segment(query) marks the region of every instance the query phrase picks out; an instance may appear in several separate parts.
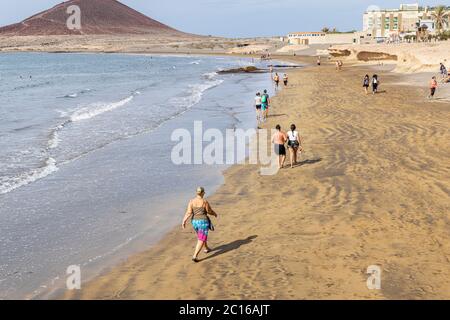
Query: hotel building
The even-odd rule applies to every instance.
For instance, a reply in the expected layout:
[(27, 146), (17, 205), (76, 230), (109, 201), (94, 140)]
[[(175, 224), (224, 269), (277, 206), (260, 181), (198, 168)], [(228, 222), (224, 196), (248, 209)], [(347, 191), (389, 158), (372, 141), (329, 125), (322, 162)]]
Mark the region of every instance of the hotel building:
[(384, 38), (395, 37), (406, 34), (415, 34), (419, 27), (426, 25), (430, 33), (435, 32), (435, 23), (432, 19), (431, 15), (433, 11), (427, 7), (420, 7), (419, 4), (402, 4), (399, 9), (388, 9), (370, 8), (363, 14), (363, 31), (371, 35), (375, 38)]

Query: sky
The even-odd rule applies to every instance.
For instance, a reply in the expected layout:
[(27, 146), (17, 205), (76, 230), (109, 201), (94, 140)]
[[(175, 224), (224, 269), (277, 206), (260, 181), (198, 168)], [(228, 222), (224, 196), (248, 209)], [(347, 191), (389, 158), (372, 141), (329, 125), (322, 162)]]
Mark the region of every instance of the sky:
[[(415, 0), (402, 2), (389, 0), (250, 0), (121, 0), (121, 2), (145, 14), (150, 17), (177, 29), (186, 32), (204, 35), (209, 35), (229, 37), (249, 37), (285, 35), (290, 32), (301, 31), (319, 31), (325, 26), (331, 28), (336, 27), (339, 31), (360, 30), (362, 26), (362, 14), (369, 6), (374, 5), (384, 8), (398, 8), (401, 3), (415, 3)], [(37, 12), (45, 10), (64, 1), (60, 0), (0, 0), (0, 26), (6, 25), (21, 21)], [(433, 6), (447, 2), (448, 0), (431, 1), (425, 0), (419, 4)]]

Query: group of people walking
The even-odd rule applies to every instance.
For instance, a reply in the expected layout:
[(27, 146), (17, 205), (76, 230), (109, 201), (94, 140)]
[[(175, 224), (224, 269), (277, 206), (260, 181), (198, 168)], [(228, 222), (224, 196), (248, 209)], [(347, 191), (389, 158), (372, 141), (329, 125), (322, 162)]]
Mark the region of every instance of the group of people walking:
[(367, 74), (366, 74), (363, 81), (363, 85), (366, 94), (369, 94), (369, 87), (372, 86), (372, 94), (374, 94), (378, 93), (379, 82), (379, 78), (378, 75), (374, 74), (371, 79), (369, 75)]
[[(430, 82), (428, 99), (433, 99), (435, 95), (439, 85), (436, 76), (433, 76)], [(440, 67), (439, 70), (441, 77), (441, 81), (443, 84), (448, 83), (450, 83), (450, 74), (447, 70), (447, 69), (443, 63), (440, 63)]]
[[(275, 73), (274, 78), (273, 76), (273, 80), (275, 84), (275, 89), (277, 90), (279, 87), (280, 80), (280, 76), (277, 74), (279, 73)], [(288, 84), (288, 75), (285, 73), (283, 76), (283, 81), (285, 88)]]
[(298, 131), (295, 124), (292, 124), (289, 131), (287, 133), (282, 130), (280, 125), (276, 125), (276, 131), (272, 137), (272, 142), (274, 146), (274, 151), (278, 158), (278, 165), (281, 170), (284, 166), (287, 154), (286, 149), (286, 144), (289, 151), (290, 161), (290, 167), (292, 168), (298, 163), (298, 159), (299, 153), (303, 152), (302, 142)]
[(268, 90), (264, 90), (262, 95), (260, 92), (257, 92), (255, 98), (254, 97), (255, 103), (256, 114), (258, 129), (260, 125), (261, 124), (265, 122), (266, 122), (269, 114), (270, 101), (270, 97), (267, 91)]

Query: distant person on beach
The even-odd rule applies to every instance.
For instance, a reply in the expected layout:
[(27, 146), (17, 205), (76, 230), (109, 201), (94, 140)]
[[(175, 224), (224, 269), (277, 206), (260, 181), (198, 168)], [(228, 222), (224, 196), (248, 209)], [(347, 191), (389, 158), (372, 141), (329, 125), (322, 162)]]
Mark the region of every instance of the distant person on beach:
[(438, 85), (438, 83), (435, 76), (433, 76), (431, 81), (430, 82), (430, 95), (427, 97), (430, 99), (432, 99), (434, 96), (436, 92)]
[(317, 65), (320, 66), (321, 64), (321, 58), (322, 57), (318, 56), (317, 61)]
[(267, 90), (264, 90), (264, 92), (261, 98), (262, 100), (262, 105), (261, 103), (262, 109), (262, 113), (263, 121), (267, 121), (266, 120), (268, 117), (270, 105), (270, 98), (267, 92)]
[(296, 127), (293, 123), (290, 128), (291, 130), (287, 133), (288, 139), (288, 147), (290, 155), (290, 163), (292, 169), (296, 163), (297, 165), (297, 156), (299, 151), (301, 152), (302, 150), (300, 137), (298, 131), (296, 131)]
[(277, 90), (279, 86), (280, 78), (278, 74), (279, 73), (275, 73), (274, 80), (276, 88)]
[(285, 73), (283, 77), (284, 86), (287, 86), (288, 84), (288, 75)]
[(214, 230), (213, 226), (209, 217), (209, 215), (217, 217), (217, 213), (215, 213), (208, 202), (204, 199), (205, 191), (203, 187), (198, 187), (196, 193), (196, 197), (190, 201), (185, 215), (182, 224), (182, 228), (185, 229), (187, 221), (191, 218), (192, 225), (197, 235), (198, 240), (192, 260), (199, 263), (198, 256), (203, 247), (205, 248), (205, 253), (209, 253), (211, 251), (207, 243), (208, 236), (209, 230)]
[(366, 96), (369, 92), (368, 89), (370, 85), (370, 79), (369, 75), (366, 74), (363, 81), (363, 86), (365, 90)]
[(379, 80), (377, 75), (373, 75), (372, 80), (372, 93), (375, 95), (377, 92), (378, 94)]
[(274, 150), (276, 154), (277, 156), (278, 154), (278, 161), (279, 167), (280, 169), (284, 167), (284, 165), (286, 158), (286, 152), (285, 143), (287, 142), (288, 138), (287, 139), (287, 134), (281, 130), (281, 126), (277, 124), (276, 129), (276, 131), (272, 138), (272, 142), (274, 145)]
[(445, 79), (444, 78), (442, 82), (445, 83), (450, 83), (450, 74), (449, 72), (447, 76)]
[(448, 73), (446, 68), (444, 64), (442, 63), (440, 63), (440, 73), (443, 79), (446, 77), (447, 77)]
[(273, 72), (273, 67), (274, 66), (270, 65), (269, 68), (271, 75)]
[(257, 124), (259, 128), (259, 124), (263, 121), (262, 120), (261, 116), (262, 117), (261, 113), (262, 107), (262, 98), (260, 92), (259, 92), (257, 94), (256, 92), (255, 102), (256, 114), (257, 120)]

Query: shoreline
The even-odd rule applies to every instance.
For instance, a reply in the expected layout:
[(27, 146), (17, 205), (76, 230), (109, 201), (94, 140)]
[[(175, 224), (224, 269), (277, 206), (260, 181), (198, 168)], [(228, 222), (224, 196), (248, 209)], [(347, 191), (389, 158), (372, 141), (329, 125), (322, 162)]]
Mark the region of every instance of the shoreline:
[[(106, 258), (107, 263), (99, 262), (101, 263), (95, 262), (94, 265), (87, 268), (88, 272), (84, 273), (89, 275), (87, 279), (95, 278), (99, 274), (115, 266), (119, 265), (128, 257), (147, 249), (149, 246), (145, 239), (153, 237), (146, 236), (144, 240), (140, 240), (141, 236), (131, 244), (128, 244), (127, 247), (130, 247), (131, 254), (123, 253), (119, 253), (117, 257)], [(35, 294), (27, 295), (26, 298), (29, 299), (43, 299), (50, 298), (58, 296), (57, 292), (59, 291), (63, 284), (64, 276), (61, 275), (56, 283), (61, 282), (61, 286), (57, 285), (55, 289), (50, 286), (48, 286), (52, 289), (49, 291), (45, 289), (41, 292)], [(221, 181), (215, 186), (216, 189), (220, 187), (223, 181), (223, 171), (227, 169), (223, 168), (225, 169), (220, 169), (221, 172), (219, 173)], [(166, 235), (166, 231), (163, 234), (157, 237), (157, 241), (153, 241), (150, 243), (155, 244), (162, 238)], [(262, 81), (261, 75), (257, 75), (257, 78), (253, 77), (252, 79), (260, 79), (256, 81)], [(248, 118), (248, 116), (242, 114), (238, 119), (243, 119)], [(235, 110), (237, 112), (243, 108), (239, 108)], [(253, 112), (251, 112), (252, 120), (253, 118)], [(108, 263), (108, 261), (113, 261), (113, 263)], [(170, 226), (169, 230), (173, 229)], [(48, 283), (50, 285), (50, 282), (55, 281), (53, 280)], [(92, 272), (90, 271), (95, 270)]]
[[(422, 124), (396, 124), (405, 118), (416, 123), (421, 117), (434, 123), (434, 131), (439, 133), (433, 144), (441, 145), (449, 135), (439, 118), (449, 114), (443, 106), (433, 104), (432, 115), (424, 116), (423, 106), (430, 103), (419, 99), (420, 93), (413, 87), (387, 91), (391, 98), (382, 93), (371, 99), (373, 107), (347, 98), (349, 90), (361, 90), (353, 81), (353, 77), (368, 67), (345, 67), (339, 77), (347, 86), (344, 93), (324, 91), (317, 97), (316, 81), (329, 90), (333, 88), (323, 77), (333, 83), (337, 76), (331, 65), (327, 64), (320, 68), (314, 67), (290, 71), (291, 86), (274, 97), (275, 115), (268, 123), (271, 128), (277, 122), (287, 123), (301, 119), (300, 133), (307, 137), (304, 165), (293, 170), (298, 177), (290, 175), (289, 169), (283, 170), (273, 177), (260, 177), (252, 165), (235, 165), (225, 171), (225, 184), (208, 200), (221, 216), (216, 222), (217, 231), (212, 233), (211, 241), (218, 251), (197, 265), (192, 265), (189, 258), (195, 239), (191, 231), (172, 230), (155, 246), (146, 251), (131, 257), (127, 261), (87, 283), (82, 291), (62, 294), (63, 299), (330, 299), (449, 298), (440, 288), (446, 288), (448, 273), (438, 266), (441, 254), (433, 254), (437, 242), (446, 257), (450, 257), (450, 249), (442, 244), (449, 240), (441, 221), (448, 205), (439, 195), (448, 188), (448, 180), (436, 177), (434, 164), (436, 160), (430, 160), (431, 169), (419, 175), (436, 194), (423, 203), (421, 189), (415, 190), (418, 184), (415, 169), (419, 164), (410, 159), (408, 150), (423, 144), (419, 137), (409, 134), (422, 129)], [(372, 264), (381, 264), (387, 275), (389, 285), (380, 292), (371, 292), (365, 288), (365, 268)], [(384, 117), (390, 127), (378, 129), (359, 108), (364, 106), (372, 116), (386, 114), (386, 106), (392, 106)], [(421, 214), (424, 205), (436, 211), (437, 228), (432, 229)], [(380, 149), (376, 141), (367, 136), (365, 130), (383, 136), (383, 131), (391, 133), (385, 137), (386, 148)], [(404, 153), (403, 167), (398, 167), (389, 158)], [(378, 176), (378, 172), (396, 175), (400, 182), (390, 181)], [(424, 226), (404, 220), (405, 213), (413, 214)], [(414, 284), (408, 283), (407, 274), (415, 274), (413, 270), (421, 270)], [(273, 199), (272, 188), (275, 183), (281, 189), (276, 191), (283, 199)], [(406, 140), (401, 148), (398, 144), (397, 135), (404, 133)], [(404, 192), (397, 187), (406, 181), (412, 185)], [(398, 79), (398, 75), (380, 72), (383, 78)], [(443, 151), (435, 156), (444, 160), (449, 151)], [(308, 186), (296, 183), (298, 178), (309, 181)], [(438, 277), (428, 280), (430, 272), (439, 273)], [(349, 141), (358, 145), (359, 149), (349, 148)], [(417, 254), (417, 243), (421, 243), (424, 248)], [(411, 259), (417, 259), (419, 266), (413, 267)], [(272, 203), (263, 203), (266, 198), (272, 198)], [(383, 192), (387, 187), (394, 195)], [(433, 231), (432, 242), (426, 241), (430, 236)], [(408, 234), (420, 234), (415, 239)], [(411, 199), (409, 193), (415, 195), (417, 199)], [(388, 82), (385, 86), (392, 89), (392, 85)], [(431, 155), (422, 155), (426, 160)]]

